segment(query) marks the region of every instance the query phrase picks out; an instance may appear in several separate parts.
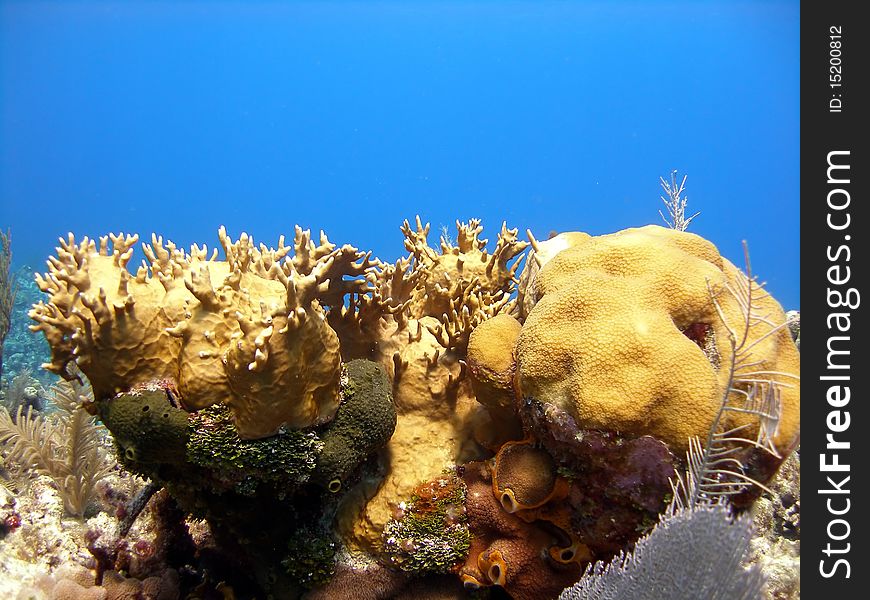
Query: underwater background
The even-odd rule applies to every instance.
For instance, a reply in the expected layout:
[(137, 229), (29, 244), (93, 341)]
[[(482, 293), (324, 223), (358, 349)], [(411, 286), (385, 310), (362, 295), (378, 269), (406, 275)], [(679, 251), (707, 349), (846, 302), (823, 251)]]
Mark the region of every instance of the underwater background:
[(755, 271), (785, 307), (799, 309), (799, 2), (82, 2), (0, 2), (0, 226), (12, 229), (15, 261), (41, 267), (61, 234), (97, 236), (120, 231), (162, 235), (182, 246), (204, 242), (214, 246), (219, 224), (271, 246), (296, 223), (394, 262), (402, 252), (399, 224), (419, 213), (435, 230), (472, 217), (481, 217), (487, 236), (506, 223), (545, 239), (550, 231), (584, 231), (595, 235), (660, 221), (659, 178), (676, 169), (687, 176), (689, 212), (702, 211), (691, 230), (711, 240), (734, 264), (743, 265), (741, 240), (748, 240)]
[[(699, 598), (711, 594), (781, 600), (800, 598), (799, 364), (800, 360), (799, 2), (627, 1), (529, 2), (0, 2), (0, 596), (23, 600), (221, 599), (483, 600)], [(768, 296), (730, 264), (746, 269), (743, 240)], [(140, 238), (113, 237), (107, 254), (80, 242), (120, 231)], [(193, 243), (224, 251), (204, 267)], [(714, 460), (720, 451), (737, 458), (724, 469)]]

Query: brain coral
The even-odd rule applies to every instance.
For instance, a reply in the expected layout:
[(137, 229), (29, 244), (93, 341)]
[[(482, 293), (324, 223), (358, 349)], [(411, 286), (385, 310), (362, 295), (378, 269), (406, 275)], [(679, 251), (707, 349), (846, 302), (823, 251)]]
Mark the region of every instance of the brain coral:
[(49, 302), (36, 304), (29, 315), (38, 323), (31, 327), (44, 333), (53, 351), (49, 370), (65, 375), (68, 364), (75, 360), (93, 385), (96, 398), (103, 399), (147, 381), (166, 380), (176, 383), (183, 409), (198, 410), (219, 402), (229, 405), (241, 437), (249, 439), (271, 436), (282, 427), (300, 428), (329, 421), (339, 403), (340, 358), (338, 337), (326, 321), (323, 305), (340, 304), (344, 294), (366, 288), (364, 279), (345, 280), (344, 275), (360, 275), (369, 265), (352, 246), (337, 248), (322, 235), (318, 246), (297, 226), (294, 247), (285, 246), (282, 236), (277, 249), (256, 246), (246, 233), (233, 243), (221, 227), (220, 238), (227, 260), (217, 261), (217, 249), (209, 258), (206, 248), (192, 247), (189, 254), (155, 236), (143, 248), (147, 259), (133, 276), (127, 269), (138, 236), (113, 235), (99, 239), (99, 249), (94, 240), (61, 239), (57, 257), (49, 259), (49, 273), (36, 279), (41, 289), (49, 294)]
[[(780, 452), (789, 450), (799, 431), (799, 354), (785, 326), (785, 315), (778, 303), (721, 256), (713, 244), (696, 235), (655, 226), (648, 226), (575, 241), (574, 245), (556, 254), (539, 270), (528, 295), (538, 298), (524, 323), (516, 345), (518, 386), (521, 394), (561, 408), (585, 428), (617, 431), (631, 435), (650, 434), (668, 443), (672, 449), (686, 449), (689, 436), (705, 436), (715, 418), (729, 382), (733, 335), (743, 352), (737, 367), (749, 393), (752, 379), (777, 392), (782, 414), (772, 441)], [(752, 289), (751, 312), (746, 312), (746, 291)], [(726, 426), (740, 424), (732, 420)]]

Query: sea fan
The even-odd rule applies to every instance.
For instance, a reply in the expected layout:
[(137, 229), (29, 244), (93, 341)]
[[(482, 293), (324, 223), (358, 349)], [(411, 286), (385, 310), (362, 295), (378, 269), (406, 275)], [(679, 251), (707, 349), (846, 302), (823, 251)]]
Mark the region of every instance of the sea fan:
[(745, 515), (732, 519), (726, 506), (720, 502), (666, 514), (650, 534), (638, 541), (632, 553), (619, 555), (607, 565), (599, 563), (589, 569), (578, 583), (562, 592), (558, 600), (693, 600), (700, 598), (710, 600), (756, 600), (761, 597), (765, 578), (757, 564), (747, 569), (742, 566), (751, 536), (751, 519)]
[(102, 446), (103, 432), (83, 407), (81, 400), (89, 398), (87, 389), (77, 382), (62, 382), (52, 388), (54, 402), (59, 410), (52, 414), (37, 414), (30, 408), (19, 407), (15, 420), (5, 408), (0, 408), (0, 444), (7, 446), (3, 451), (8, 464), (11, 460), (20, 466), (20, 472), (26, 476), (45, 475), (52, 479), (63, 500), (65, 509), (72, 516), (82, 516), (89, 502), (93, 499), (97, 483), (109, 473), (114, 465)]

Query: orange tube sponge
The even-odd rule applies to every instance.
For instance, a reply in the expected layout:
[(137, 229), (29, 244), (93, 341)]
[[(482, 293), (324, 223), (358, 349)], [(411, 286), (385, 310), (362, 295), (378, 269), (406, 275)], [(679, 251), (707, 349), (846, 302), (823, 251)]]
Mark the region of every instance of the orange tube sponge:
[(564, 587), (574, 582), (580, 577), (585, 564), (578, 561), (558, 561), (553, 559), (551, 550), (557, 547), (566, 534), (554, 535), (551, 527), (543, 527), (536, 523), (530, 523), (505, 511), (492, 492), (492, 483), (485, 463), (470, 463), (464, 466), (463, 479), (467, 486), (466, 512), (472, 537), (468, 557), (457, 573), (466, 588), (471, 589), (498, 585), (502, 587), (516, 600), (538, 600), (544, 598), (555, 598)]
[(522, 510), (537, 508), (558, 497), (566, 497), (568, 490), (567, 482), (557, 474), (556, 463), (546, 450), (534, 446), (531, 439), (505, 443), (495, 457), (492, 478), (493, 493), (507, 512), (512, 513)]

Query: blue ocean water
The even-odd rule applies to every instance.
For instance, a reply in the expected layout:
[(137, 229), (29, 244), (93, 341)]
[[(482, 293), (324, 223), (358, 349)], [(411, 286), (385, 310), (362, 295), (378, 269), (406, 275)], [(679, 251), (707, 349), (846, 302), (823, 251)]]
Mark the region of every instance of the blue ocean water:
[(748, 240), (754, 270), (785, 308), (799, 308), (799, 2), (176, 2), (69, 2), (0, 2), (0, 227), (11, 229), (16, 262), (41, 265), (64, 232), (95, 236), (118, 231), (161, 234), (180, 244), (217, 243), (217, 229), (222, 223), (235, 238), (243, 230), (270, 246), (297, 223), (392, 261), (404, 253), (399, 225), (418, 214), (433, 225), (433, 243), (441, 226), (480, 216), (492, 240), (502, 221), (543, 238), (551, 231), (579, 230), (599, 234), (660, 221), (659, 178), (676, 169), (686, 175), (690, 211), (702, 211), (689, 229), (712, 240), (724, 255), (742, 266), (741, 240)]

